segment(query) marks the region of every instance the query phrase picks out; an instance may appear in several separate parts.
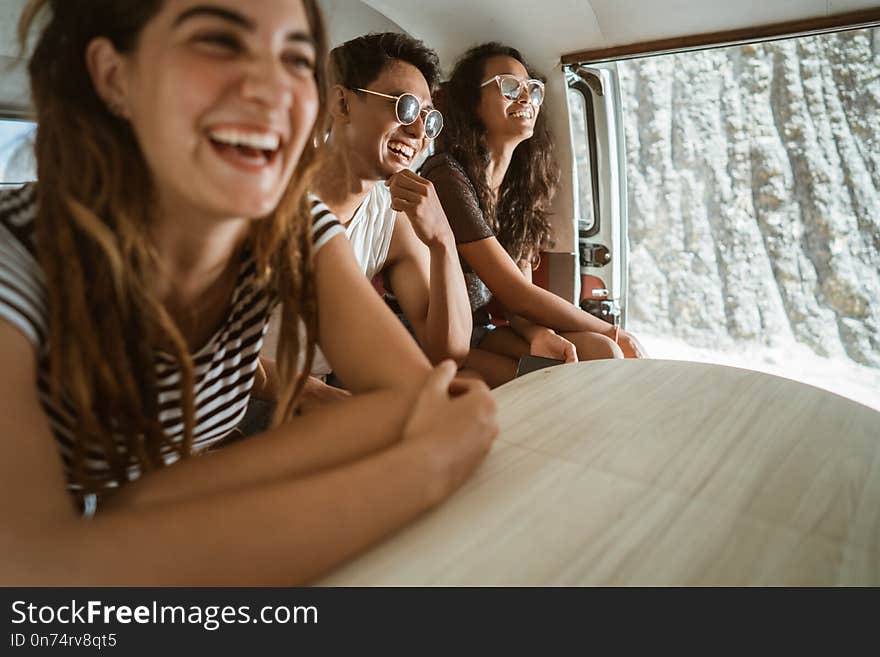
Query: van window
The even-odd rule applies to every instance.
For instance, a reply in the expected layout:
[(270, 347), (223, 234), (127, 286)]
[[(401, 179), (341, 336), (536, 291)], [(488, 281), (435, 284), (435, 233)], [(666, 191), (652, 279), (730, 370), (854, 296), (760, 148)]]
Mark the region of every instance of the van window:
[(575, 210), (578, 230), (585, 235), (592, 231), (596, 223), (596, 219), (594, 211), (593, 176), (591, 169), (591, 158), (590, 148), (595, 148), (590, 142), (588, 131), (588, 114), (586, 106), (586, 100), (582, 92), (574, 89), (568, 89), (568, 96), (570, 125), (574, 155)]
[(33, 121), (11, 120), (0, 120), (0, 184), (19, 184), (36, 180), (36, 165), (34, 153), (34, 140), (36, 132), (36, 125)]
[(828, 389), (880, 409), (880, 120), (880, 29), (862, 29), (721, 48), (617, 61), (624, 127), (629, 241), (627, 327), (640, 337), (652, 356), (713, 362), (772, 372)]

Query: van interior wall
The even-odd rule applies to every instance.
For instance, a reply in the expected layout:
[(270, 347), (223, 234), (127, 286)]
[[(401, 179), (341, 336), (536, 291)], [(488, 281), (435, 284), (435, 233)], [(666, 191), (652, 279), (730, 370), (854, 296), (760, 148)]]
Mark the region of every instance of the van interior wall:
[(317, 0), (323, 12), (328, 32), (330, 46), (334, 47), (352, 38), (372, 32), (400, 32), (405, 31), (394, 21), (372, 7), (359, 0)]

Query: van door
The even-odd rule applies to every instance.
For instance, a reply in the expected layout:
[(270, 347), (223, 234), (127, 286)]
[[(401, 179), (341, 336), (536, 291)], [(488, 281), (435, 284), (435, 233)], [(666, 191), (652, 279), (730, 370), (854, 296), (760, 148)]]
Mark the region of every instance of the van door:
[(584, 310), (606, 321), (625, 327), (627, 290), (627, 209), (624, 135), (616, 63), (589, 65), (571, 65), (564, 68), (568, 89), (568, 102), (574, 166), (575, 212), (579, 243), (580, 289), (577, 297)]

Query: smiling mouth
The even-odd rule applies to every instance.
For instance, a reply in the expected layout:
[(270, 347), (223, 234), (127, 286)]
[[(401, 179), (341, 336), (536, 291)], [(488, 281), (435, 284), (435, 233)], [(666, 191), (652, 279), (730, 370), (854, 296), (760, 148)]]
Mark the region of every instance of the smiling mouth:
[(531, 108), (526, 108), (528, 109), (518, 110), (509, 114), (513, 118), (533, 119), (533, 114)]
[(401, 142), (395, 141), (388, 144), (388, 149), (400, 157), (408, 161), (412, 159), (416, 154), (416, 150), (410, 146)]
[(208, 131), (209, 140), (216, 151), (234, 162), (252, 167), (269, 165), (273, 163), (281, 150), (281, 138), (277, 133), (250, 131), (233, 128), (216, 128)]

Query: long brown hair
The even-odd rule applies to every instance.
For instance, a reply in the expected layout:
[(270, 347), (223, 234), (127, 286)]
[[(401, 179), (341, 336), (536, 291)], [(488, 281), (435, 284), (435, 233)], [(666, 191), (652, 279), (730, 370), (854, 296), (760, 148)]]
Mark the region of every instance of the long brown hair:
[[(23, 45), (35, 23), (47, 13), (28, 68), (38, 123), (36, 146), (38, 169), (36, 235), (39, 260), (44, 273), (48, 297), (50, 390), (54, 400), (72, 406), (77, 421), (70, 474), (85, 492), (99, 492), (100, 482), (90, 481), (83, 466), (86, 450), (100, 449), (118, 482), (126, 482), (126, 469), (132, 459), (145, 471), (165, 465), (161, 454), (170, 447), (183, 458), (191, 454), (195, 421), (193, 360), (181, 332), (156, 295), (156, 252), (147, 235), (155, 200), (150, 172), (130, 125), (110, 112), (95, 90), (85, 64), (86, 45), (99, 35), (110, 39), (120, 53), (134, 50), (143, 27), (161, 10), (162, 0), (30, 0), (21, 17), (18, 36)], [(315, 76), (319, 93), (319, 117), (278, 206), (271, 214), (252, 223), (248, 246), (256, 260), (258, 284), (280, 299), (282, 323), (277, 366), (282, 384), (274, 424), (290, 415), (311, 366), (316, 338), (317, 316), (307, 189), (326, 121), (325, 64), (327, 48), (325, 27), (315, 0), (302, 0), (316, 46)], [(184, 432), (180, 445), (172, 444), (160, 424), (153, 347), (170, 344), (179, 365)], [(300, 362), (300, 321), (305, 327), (305, 363)], [(125, 449), (118, 449), (113, 434), (124, 436)]]
[(528, 65), (519, 50), (494, 42), (471, 48), (457, 63), (449, 80), (443, 86), (438, 99), (444, 115), (444, 128), (437, 140), (437, 152), (448, 152), (461, 164), (475, 188), (482, 212), (500, 242), (516, 261), (527, 259), (536, 266), (541, 251), (552, 244), (549, 219), (551, 204), (559, 178), (559, 169), (555, 159), (552, 139), (543, 112), (539, 113), (532, 137), (521, 142), (515, 150), (495, 200), (485, 176), (491, 158), (486, 141), (486, 127), (478, 116), (486, 59), (501, 55), (515, 58), (526, 68), (530, 77), (545, 80)]

